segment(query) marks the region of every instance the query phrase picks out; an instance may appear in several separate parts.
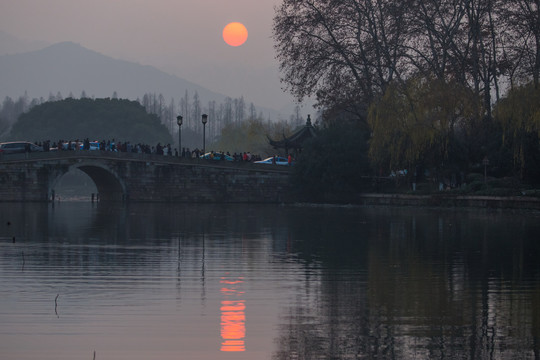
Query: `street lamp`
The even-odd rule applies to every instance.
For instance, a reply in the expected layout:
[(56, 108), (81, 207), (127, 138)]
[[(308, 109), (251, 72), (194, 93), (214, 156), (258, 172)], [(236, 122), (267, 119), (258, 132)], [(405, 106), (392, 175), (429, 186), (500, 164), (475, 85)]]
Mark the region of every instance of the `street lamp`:
[(179, 144), (178, 151), (181, 157), (182, 152), (181, 143), (181, 128), (183, 120), (183, 117), (180, 115), (178, 115), (177, 118), (177, 123), (179, 127), (178, 136)]
[(202, 114), (203, 133), (203, 156), (206, 152), (205, 151), (205, 127), (208, 120), (208, 115), (206, 114)]

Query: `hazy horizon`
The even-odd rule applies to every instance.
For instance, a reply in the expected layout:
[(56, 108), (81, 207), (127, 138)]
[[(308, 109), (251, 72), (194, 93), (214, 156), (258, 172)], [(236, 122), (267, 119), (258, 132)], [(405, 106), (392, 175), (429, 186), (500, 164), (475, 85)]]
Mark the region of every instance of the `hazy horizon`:
[[(226, 3), (216, 0), (203, 0), (187, 4), (172, 0), (124, 0), (83, 2), (78, 0), (21, 0), (8, 4), (6, 0), (0, 0), (0, 30), (19, 39), (44, 46), (69, 41), (111, 57), (144, 65), (149, 65), (214, 91), (233, 97), (243, 96), (247, 101), (262, 106), (279, 110), (294, 103), (294, 98), (281, 90), (277, 61), (274, 57), (272, 34), (272, 21), (274, 14), (274, 6), (280, 4), (280, 0), (231, 0)], [(250, 32), (246, 43), (237, 47), (228, 46), (222, 39), (222, 27), (233, 21), (242, 22)]]

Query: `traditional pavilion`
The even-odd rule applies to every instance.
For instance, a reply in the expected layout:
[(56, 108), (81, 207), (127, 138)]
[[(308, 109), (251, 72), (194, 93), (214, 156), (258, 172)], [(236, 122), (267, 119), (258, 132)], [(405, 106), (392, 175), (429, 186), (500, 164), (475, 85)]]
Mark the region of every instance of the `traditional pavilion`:
[(312, 126), (310, 115), (308, 115), (307, 119), (306, 124), (295, 132), (291, 136), (287, 137), (283, 134), (283, 140), (273, 140), (268, 137), (269, 142), (272, 147), (276, 149), (284, 149), (286, 154), (289, 154), (289, 151), (292, 150), (296, 153), (302, 152), (301, 151), (305, 140), (315, 137), (317, 133), (316, 129)]

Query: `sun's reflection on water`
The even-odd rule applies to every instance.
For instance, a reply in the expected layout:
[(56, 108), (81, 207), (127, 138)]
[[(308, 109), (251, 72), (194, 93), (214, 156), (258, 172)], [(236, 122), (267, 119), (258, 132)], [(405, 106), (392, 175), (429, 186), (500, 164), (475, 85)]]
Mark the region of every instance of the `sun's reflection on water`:
[(232, 280), (222, 276), (220, 283), (223, 285), (221, 292), (225, 299), (221, 301), (221, 336), (222, 338), (221, 351), (230, 352), (238, 352), (245, 351), (245, 341), (246, 329), (245, 324), (246, 320), (245, 311), (245, 300), (241, 299), (245, 292), (239, 290), (240, 285), (244, 282), (243, 277), (238, 277)]

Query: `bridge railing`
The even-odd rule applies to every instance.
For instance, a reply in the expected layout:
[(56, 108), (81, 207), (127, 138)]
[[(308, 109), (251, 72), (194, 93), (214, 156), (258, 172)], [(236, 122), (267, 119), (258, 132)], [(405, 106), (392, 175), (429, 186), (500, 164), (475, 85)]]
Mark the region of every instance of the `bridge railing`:
[(269, 164), (256, 164), (252, 162), (217, 160), (212, 160), (196, 158), (197, 159), (164, 155), (140, 153), (116, 152), (108, 151), (86, 150), (74, 150), (70, 151), (61, 151), (35, 152), (11, 154), (0, 154), (0, 163), (34, 162), (43, 160), (80, 159), (96, 159), (126, 161), (141, 161), (165, 164), (183, 165), (236, 168), (250, 170), (270, 172), (290, 172), (292, 168), (288, 166)]

